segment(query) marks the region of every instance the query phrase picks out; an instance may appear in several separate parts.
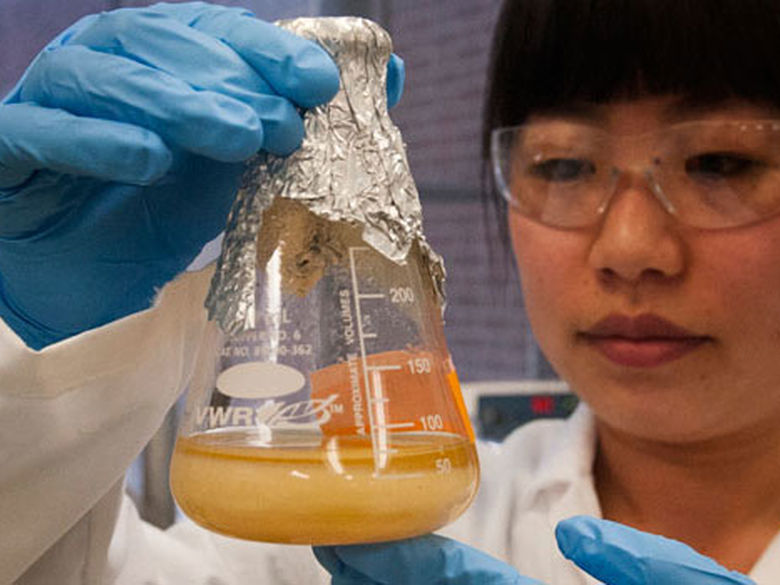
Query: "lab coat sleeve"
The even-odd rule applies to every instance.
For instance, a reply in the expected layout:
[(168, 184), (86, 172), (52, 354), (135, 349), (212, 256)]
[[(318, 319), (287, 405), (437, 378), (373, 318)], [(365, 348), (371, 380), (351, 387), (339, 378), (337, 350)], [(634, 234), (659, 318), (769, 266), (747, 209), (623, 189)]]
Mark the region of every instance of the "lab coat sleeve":
[[(125, 470), (152, 436), (187, 381), (206, 320), (203, 303), (213, 267), (183, 275), (165, 287), (152, 308), (37, 351), (30, 350), (4, 323), (0, 322), (0, 584), (12, 583), (39, 559), (56, 544), (74, 531), (90, 511), (117, 489)], [(109, 538), (74, 547), (74, 556), (105, 558)], [(63, 582), (53, 575), (50, 583)], [(89, 550), (102, 545), (103, 551)]]

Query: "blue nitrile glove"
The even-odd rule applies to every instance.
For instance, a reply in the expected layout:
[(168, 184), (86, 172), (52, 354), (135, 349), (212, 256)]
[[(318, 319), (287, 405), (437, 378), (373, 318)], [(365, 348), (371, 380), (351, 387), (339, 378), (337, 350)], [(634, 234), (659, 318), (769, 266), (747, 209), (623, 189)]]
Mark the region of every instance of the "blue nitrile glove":
[[(198, 3), (160, 4), (140, 9), (122, 9), (81, 19), (50, 43), (38, 56), (0, 107), (0, 317), (31, 347), (37, 349), (148, 307), (159, 289), (186, 268), (204, 244), (216, 236), (224, 226), (246, 160), (260, 149), (284, 156), (299, 147), (304, 130), (299, 110), (327, 102), (339, 88), (336, 65), (318, 45), (257, 19), (247, 10)], [(395, 56), (388, 67), (388, 98), (391, 105), (399, 99), (403, 86), (403, 63)]]
[(558, 545), (564, 555), (592, 576), (608, 585), (754, 585), (753, 581), (744, 575), (727, 569), (681, 542), (643, 532), (617, 523), (585, 516), (577, 516), (559, 523), (556, 529)]
[[(560, 523), (555, 531), (558, 543), (563, 554), (585, 571), (606, 585), (755, 585), (748, 577), (726, 569), (682, 543), (636, 530), (617, 523), (583, 516), (578, 516)], [(332, 576), (332, 585), (540, 585), (538, 581), (519, 575), (514, 568), (471, 547), (440, 536), (429, 535), (420, 538), (370, 545), (315, 547), (314, 552), (319, 561)]]
[(367, 545), (315, 547), (314, 553), (320, 563), (332, 576), (332, 585), (541, 585), (538, 581), (520, 576), (514, 568), (478, 550), (451, 539), (436, 535), (428, 535), (412, 539)]

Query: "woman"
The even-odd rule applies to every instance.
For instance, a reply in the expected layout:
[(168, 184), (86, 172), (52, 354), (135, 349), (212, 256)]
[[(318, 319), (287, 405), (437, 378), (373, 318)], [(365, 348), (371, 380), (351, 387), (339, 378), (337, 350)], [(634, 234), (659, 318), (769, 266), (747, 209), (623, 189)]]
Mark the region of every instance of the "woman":
[[(778, 344), (780, 232), (773, 178), (772, 105), (779, 93), (773, 85), (778, 21), (775, 3), (752, 0), (677, 2), (527, 0), (506, 3), (497, 36), (487, 128), (507, 127), (494, 138), (500, 189), (509, 201), (508, 222), (533, 325), (550, 360), (587, 404), (567, 424), (533, 424), (512, 437), (500, 451), (482, 450), (484, 483), (477, 503), (450, 532), (515, 566), (438, 536), (376, 546), (317, 549), (336, 583), (584, 583), (589, 579), (555, 552), (556, 522), (574, 514), (591, 514), (679, 539), (762, 583), (776, 583), (780, 573), (775, 535), (778, 519), (776, 418), (779, 372), (772, 355)], [(203, 318), (195, 319), (208, 274), (177, 276), (221, 225), (241, 168), (238, 163), (259, 148), (285, 154), (301, 140), (296, 108), (326, 101), (335, 89), (332, 65), (320, 52), (238, 11), (194, 3), (116, 12), (83, 20), (50, 44), (0, 110), (0, 293), (0, 369), (2, 373), (0, 515), (14, 530), (0, 530), (0, 582), (82, 584), (313, 582), (300, 568), (300, 552), (234, 543), (196, 531), (162, 534), (138, 523), (128, 502), (119, 508), (122, 470), (144, 444), (187, 379)], [(747, 583), (746, 579), (673, 542), (601, 520), (577, 518), (556, 526), (561, 549), (605, 583)], [(150, 310), (155, 290), (169, 282)], [(732, 122), (747, 130), (729, 133)]]
[[(509, 562), (523, 575), (553, 585), (592, 582), (557, 554), (552, 534), (559, 521), (576, 514), (598, 516), (686, 543), (730, 568), (767, 584), (780, 582), (780, 367), (776, 356), (780, 345), (780, 72), (780, 3), (772, 1), (556, 0), (507, 0), (498, 20), (486, 109), (484, 151), (495, 169), (498, 225), (506, 226), (518, 267), (530, 321), (544, 354), (585, 404), (566, 424), (535, 423), (508, 438), (502, 453), (482, 452), (484, 484), (477, 503), (450, 533)], [(419, 583), (409, 575), (393, 580), (405, 558), (431, 557), (431, 541), (372, 548), (328, 549), (318, 554), (335, 575), (351, 575), (356, 583)], [(655, 574), (654, 563), (631, 562), (635, 577), (611, 573), (609, 558), (585, 566), (604, 583), (709, 583), (704, 573)], [(457, 583), (510, 582), (512, 570), (486, 577), (483, 559), (473, 575), (462, 557), (450, 578)], [(571, 554), (565, 523), (560, 546)], [(653, 557), (652, 545), (640, 552)]]

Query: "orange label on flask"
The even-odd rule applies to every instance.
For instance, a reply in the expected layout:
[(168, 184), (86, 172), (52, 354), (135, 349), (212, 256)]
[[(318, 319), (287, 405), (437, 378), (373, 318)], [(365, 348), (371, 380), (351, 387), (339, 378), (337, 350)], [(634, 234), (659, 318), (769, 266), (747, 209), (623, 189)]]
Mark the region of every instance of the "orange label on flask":
[(457, 389), (457, 377), (453, 371), (445, 373), (441, 362), (429, 351), (396, 350), (369, 355), (364, 360), (357, 354), (348, 354), (347, 361), (329, 366), (312, 373), (310, 377), (313, 399), (327, 399), (335, 394), (338, 398), (332, 402), (329, 419), (321, 425), (322, 432), (329, 435), (370, 435), (371, 429), (384, 428), (394, 432), (425, 432), (436, 431), (463, 434), (463, 423), (467, 425), (467, 433), (471, 432), (462, 399)]

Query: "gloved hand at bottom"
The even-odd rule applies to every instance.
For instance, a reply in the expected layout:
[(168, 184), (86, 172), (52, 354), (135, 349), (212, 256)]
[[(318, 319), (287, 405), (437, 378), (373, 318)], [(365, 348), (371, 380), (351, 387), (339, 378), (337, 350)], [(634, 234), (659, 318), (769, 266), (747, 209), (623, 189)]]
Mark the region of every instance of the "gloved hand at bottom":
[[(713, 560), (698, 553), (683, 543), (636, 530), (617, 523), (578, 515), (560, 523), (555, 531), (558, 545), (565, 557), (606, 585), (750, 585), (755, 583), (742, 574), (725, 569)], [(332, 574), (332, 585), (542, 585), (537, 581), (520, 575), (514, 568), (471, 547), (437, 535), (428, 535), (419, 538), (372, 545), (317, 547), (313, 550), (320, 563)]]
[(519, 575), (514, 568), (478, 550), (451, 539), (436, 535), (426, 535), (421, 537), (406, 540), (367, 545), (324, 547), (315, 547), (314, 552), (318, 560), (332, 576), (332, 585), (475, 585), (543, 585), (538, 581)]

